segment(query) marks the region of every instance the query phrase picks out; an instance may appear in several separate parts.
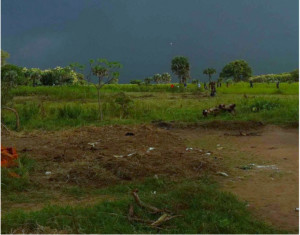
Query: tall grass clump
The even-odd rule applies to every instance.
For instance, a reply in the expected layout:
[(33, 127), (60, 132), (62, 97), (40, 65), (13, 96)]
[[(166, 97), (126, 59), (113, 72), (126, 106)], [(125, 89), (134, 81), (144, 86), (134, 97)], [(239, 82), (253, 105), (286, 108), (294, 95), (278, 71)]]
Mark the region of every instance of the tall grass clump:
[(72, 104), (67, 104), (60, 107), (58, 107), (57, 112), (57, 116), (60, 120), (61, 117), (62, 119), (65, 118), (74, 119), (79, 118), (79, 117), (83, 111), (82, 107), (80, 105)]

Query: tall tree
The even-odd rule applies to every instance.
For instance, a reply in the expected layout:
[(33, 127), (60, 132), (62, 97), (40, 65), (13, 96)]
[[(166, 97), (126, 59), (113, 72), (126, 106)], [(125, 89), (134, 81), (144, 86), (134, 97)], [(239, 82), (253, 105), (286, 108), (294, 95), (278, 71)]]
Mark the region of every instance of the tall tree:
[(162, 76), (160, 74), (157, 74), (153, 75), (153, 81), (157, 84), (161, 83), (162, 79)]
[(164, 73), (161, 75), (161, 79), (163, 83), (170, 83), (171, 81), (171, 75), (168, 73)]
[(235, 82), (246, 80), (250, 77), (252, 76), (252, 70), (251, 68), (247, 62), (243, 60), (236, 60), (231, 62), (226, 65), (225, 66), (220, 74), (220, 77), (224, 78), (228, 78), (232, 77)]
[(148, 85), (154, 80), (150, 77), (148, 77), (144, 79), (144, 83), (147, 85)]
[(174, 74), (178, 76), (179, 82), (180, 83), (186, 83), (189, 78), (190, 66), (189, 62), (187, 57), (179, 56), (172, 58), (171, 67), (171, 69)]
[(295, 69), (297, 70), (294, 70), (291, 72), (290, 73), (292, 77), (293, 80), (297, 82), (299, 81), (299, 69)]
[(108, 84), (114, 79), (118, 79), (119, 75), (119, 71), (122, 66), (119, 62), (110, 62), (105, 59), (98, 59), (95, 61), (90, 59), (91, 73), (92, 74), (98, 78), (98, 83), (94, 84), (97, 90), (98, 98), (98, 106), (100, 118), (101, 122), (103, 120), (103, 116), (101, 100), (100, 91), (102, 87), (106, 84)]
[(10, 54), (7, 52), (1, 49), (1, 66), (5, 65), (6, 64), (6, 60), (10, 57)]
[(208, 68), (204, 70), (203, 73), (203, 74), (208, 75), (209, 78), (209, 82), (211, 82), (211, 78), (213, 74), (216, 74), (216, 70), (213, 68)]
[(36, 86), (36, 82), (41, 78), (41, 74), (40, 70), (32, 70), (30, 73), (30, 77), (32, 81), (32, 85), (35, 87)]

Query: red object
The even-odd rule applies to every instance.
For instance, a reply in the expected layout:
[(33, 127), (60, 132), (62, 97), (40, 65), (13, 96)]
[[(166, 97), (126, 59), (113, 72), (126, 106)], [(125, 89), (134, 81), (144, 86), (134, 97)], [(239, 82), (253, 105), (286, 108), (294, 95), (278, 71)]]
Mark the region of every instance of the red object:
[(171, 88), (174, 88), (174, 86), (175, 85), (171, 84)]
[(2, 147), (1, 145), (1, 167), (12, 167), (17, 166), (17, 163), (15, 161), (18, 157), (18, 155), (15, 148), (11, 147)]

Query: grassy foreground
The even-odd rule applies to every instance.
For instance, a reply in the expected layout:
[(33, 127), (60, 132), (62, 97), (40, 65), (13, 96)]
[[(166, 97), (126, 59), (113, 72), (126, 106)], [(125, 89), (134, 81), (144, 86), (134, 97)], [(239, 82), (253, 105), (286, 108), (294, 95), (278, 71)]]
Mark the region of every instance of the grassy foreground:
[[(61, 199), (68, 194), (68, 201), (77, 199), (77, 204), (70, 206), (46, 205), (41, 209), (31, 211), (19, 209), (11, 209), (2, 216), (2, 233), (159, 233), (283, 233), (258, 220), (247, 210), (246, 203), (238, 201), (232, 194), (219, 191), (216, 184), (206, 176), (194, 181), (183, 181), (174, 182), (159, 178), (148, 178), (141, 182), (123, 184), (102, 189), (73, 187), (60, 189)], [(29, 185), (28, 173), (31, 169), (33, 162), (29, 159), (23, 157), (21, 170), (16, 171), (22, 178), (7, 178), (7, 171), (2, 171), (2, 180), (4, 185), (2, 193), (2, 203), (18, 201), (27, 202), (36, 202), (41, 199), (41, 195), (37, 196), (33, 191), (40, 190), (41, 186)], [(129, 205), (133, 203), (136, 216), (145, 220), (156, 220), (160, 215), (152, 214), (136, 205), (130, 192), (135, 188), (139, 189), (139, 195), (142, 201), (162, 209), (167, 209), (178, 215), (183, 215), (167, 222), (158, 230), (140, 222), (130, 222), (127, 217)], [(94, 204), (83, 205), (80, 200), (94, 196), (100, 198), (104, 195), (106, 199)], [(47, 191), (42, 191), (44, 200), (47, 195)], [(47, 196), (51, 197), (50, 191)]]

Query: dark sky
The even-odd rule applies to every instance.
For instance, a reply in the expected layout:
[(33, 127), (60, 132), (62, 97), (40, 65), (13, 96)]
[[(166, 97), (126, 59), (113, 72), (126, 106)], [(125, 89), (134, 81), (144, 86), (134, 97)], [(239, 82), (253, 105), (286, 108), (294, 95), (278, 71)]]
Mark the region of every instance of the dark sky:
[(28, 67), (38, 67), (44, 69), (59, 66), (65, 66), (73, 62), (88, 63), (89, 59), (102, 58), (121, 62), (124, 66), (121, 72), (120, 83), (127, 82), (132, 79), (142, 79), (157, 73), (170, 72), (170, 66), (171, 58), (177, 55), (187, 56), (191, 64), (191, 76), (195, 78), (206, 79), (202, 72), (206, 67), (215, 67), (219, 73), (225, 64), (235, 59), (244, 59), (252, 66), (254, 74), (277, 73), (290, 71), (298, 67), (299, 39), (298, 0), (87, 0), (2, 0), (2, 48), (11, 54), (10, 63)]

